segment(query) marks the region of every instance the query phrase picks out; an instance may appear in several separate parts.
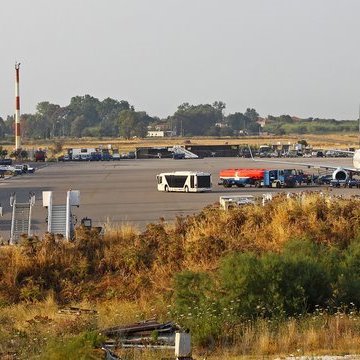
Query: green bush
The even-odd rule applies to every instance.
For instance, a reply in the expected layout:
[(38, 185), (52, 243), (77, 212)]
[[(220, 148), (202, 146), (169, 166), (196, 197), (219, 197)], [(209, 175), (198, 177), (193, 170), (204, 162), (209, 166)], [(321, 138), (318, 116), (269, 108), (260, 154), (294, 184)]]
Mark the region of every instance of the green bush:
[(189, 271), (185, 271), (175, 275), (174, 284), (174, 290), (175, 298), (174, 296), (176, 311), (180, 314), (187, 314), (190, 312), (196, 314), (202, 311), (212, 302), (213, 283), (208, 273), (198, 273)]
[(213, 346), (215, 341), (221, 334), (222, 319), (218, 301), (214, 300), (214, 282), (207, 273), (198, 273), (189, 271), (185, 271), (175, 275), (174, 288), (174, 295), (175, 305), (173, 315), (182, 326), (190, 330), (192, 336), (193, 344), (205, 347)]
[(354, 304), (358, 309), (360, 306), (360, 241), (355, 241), (357, 242), (352, 243), (345, 252), (343, 259), (339, 258), (339, 272), (337, 280), (335, 286), (335, 303), (338, 305), (344, 305)]
[(69, 340), (61, 341), (55, 340), (49, 343), (41, 355), (40, 359), (53, 360), (94, 360), (103, 358), (100, 351), (94, 350), (99, 347), (104, 340), (104, 338), (95, 332), (86, 332), (80, 335), (67, 339)]
[(235, 315), (249, 317), (257, 315), (260, 310), (266, 305), (266, 300), (264, 294), (266, 286), (263, 275), (262, 262), (254, 253), (234, 253), (224, 258), (220, 265), (219, 274), (220, 291), (222, 294), (222, 305), (225, 307), (232, 307)]
[(219, 281), (221, 285), (220, 291), (224, 306), (232, 306), (235, 315), (240, 317), (292, 315), (314, 310), (316, 306), (326, 306), (332, 294), (330, 276), (325, 265), (319, 261), (317, 245), (307, 241), (291, 241), (282, 254), (268, 253), (258, 257), (252, 253), (234, 253), (223, 259), (219, 271)]

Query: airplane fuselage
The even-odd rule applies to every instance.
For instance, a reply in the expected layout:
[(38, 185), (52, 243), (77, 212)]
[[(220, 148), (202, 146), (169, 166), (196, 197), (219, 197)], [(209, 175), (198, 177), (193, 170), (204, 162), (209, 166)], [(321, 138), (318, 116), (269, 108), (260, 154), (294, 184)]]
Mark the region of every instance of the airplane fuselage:
[(360, 170), (360, 149), (357, 149), (354, 153), (353, 160), (353, 164), (354, 168), (355, 168)]

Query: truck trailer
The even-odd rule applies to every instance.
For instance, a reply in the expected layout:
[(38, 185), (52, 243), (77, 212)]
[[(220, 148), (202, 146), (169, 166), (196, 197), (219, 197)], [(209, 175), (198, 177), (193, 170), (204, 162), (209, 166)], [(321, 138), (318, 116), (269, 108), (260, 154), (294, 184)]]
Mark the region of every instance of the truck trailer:
[(243, 187), (247, 185), (253, 185), (260, 184), (264, 177), (264, 173), (265, 169), (238, 168), (240, 169), (225, 169), (220, 171), (219, 178), (219, 185), (222, 185), (227, 188), (231, 187), (234, 185), (238, 187)]

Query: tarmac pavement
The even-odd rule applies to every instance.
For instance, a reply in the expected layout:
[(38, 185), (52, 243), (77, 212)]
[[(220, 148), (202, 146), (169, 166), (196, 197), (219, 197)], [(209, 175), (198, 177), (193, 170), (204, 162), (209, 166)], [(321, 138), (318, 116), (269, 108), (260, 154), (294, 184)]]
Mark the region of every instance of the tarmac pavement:
[[(193, 160), (155, 159), (129, 159), (117, 161), (91, 162), (70, 162), (48, 163), (43, 167), (36, 170), (34, 174), (26, 174), (10, 178), (0, 179), (0, 202), (3, 208), (3, 217), (0, 217), (0, 236), (5, 240), (9, 239), (11, 222), (11, 208), (9, 202), (11, 193), (15, 192), (18, 202), (28, 202), (29, 192), (35, 192), (36, 202), (33, 208), (32, 233), (42, 235), (46, 230), (46, 221), (47, 211), (42, 205), (42, 191), (54, 191), (54, 204), (65, 204), (66, 193), (69, 189), (80, 190), (80, 207), (74, 209), (74, 213), (77, 217), (79, 224), (82, 218), (87, 217), (93, 219), (93, 226), (102, 226), (106, 223), (115, 225), (120, 224), (130, 224), (144, 230), (147, 224), (153, 222), (158, 222), (161, 217), (166, 221), (172, 221), (178, 216), (184, 216), (196, 213), (209, 204), (217, 203), (221, 195), (238, 194), (261, 195), (265, 193), (309, 191), (326, 191), (326, 187), (312, 186), (304, 186), (292, 189), (232, 188), (226, 189), (221, 186), (217, 185), (219, 170), (227, 168), (301, 168), (310, 173), (317, 173), (318, 169), (305, 169), (301, 167), (260, 161), (255, 163), (252, 159), (242, 158), (206, 158)], [(212, 173), (213, 191), (206, 193), (172, 193), (158, 192), (156, 186), (156, 174), (175, 170), (194, 170)], [(351, 158), (335, 158), (329, 159), (315, 158), (301, 159), (293, 160), (298, 162), (331, 164), (337, 166), (352, 166)], [(333, 188), (332, 193), (345, 196), (360, 195), (360, 189), (337, 189)]]

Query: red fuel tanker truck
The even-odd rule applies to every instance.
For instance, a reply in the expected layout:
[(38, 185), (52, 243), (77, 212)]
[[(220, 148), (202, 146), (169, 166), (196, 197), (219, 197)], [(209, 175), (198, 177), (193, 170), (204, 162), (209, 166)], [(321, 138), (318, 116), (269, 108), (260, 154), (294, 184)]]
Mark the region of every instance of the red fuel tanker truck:
[(295, 169), (264, 169), (242, 168), (236, 169), (225, 169), (220, 171), (218, 184), (228, 188), (234, 185), (238, 187), (243, 187), (247, 185), (258, 187), (293, 187), (301, 184), (306, 181), (303, 172)]

